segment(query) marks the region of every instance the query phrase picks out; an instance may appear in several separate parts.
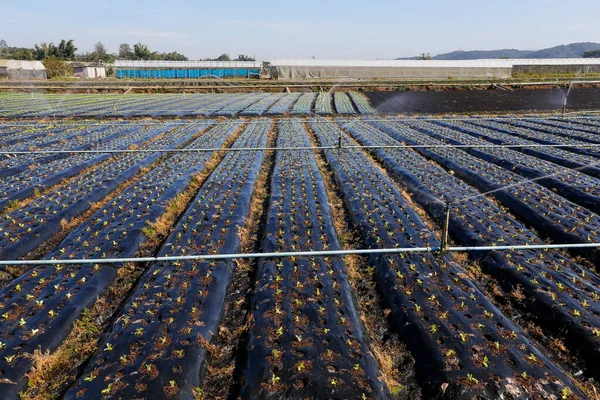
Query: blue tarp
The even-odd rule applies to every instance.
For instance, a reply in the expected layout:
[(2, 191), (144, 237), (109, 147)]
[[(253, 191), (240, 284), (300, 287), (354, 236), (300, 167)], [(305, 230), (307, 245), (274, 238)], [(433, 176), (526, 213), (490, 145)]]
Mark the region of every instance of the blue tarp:
[(260, 69), (232, 69), (219, 68), (215, 69), (116, 69), (116, 77), (122, 79), (126, 78), (133, 79), (173, 79), (177, 78), (180, 79), (199, 78), (207, 76), (214, 76), (222, 78), (232, 78), (236, 77), (240, 78), (244, 78), (260, 74)]

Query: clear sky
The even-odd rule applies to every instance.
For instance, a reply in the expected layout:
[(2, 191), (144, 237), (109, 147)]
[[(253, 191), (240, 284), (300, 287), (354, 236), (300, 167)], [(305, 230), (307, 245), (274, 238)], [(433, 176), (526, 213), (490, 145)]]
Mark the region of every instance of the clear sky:
[(24, 2), (9, 1), (1, 6), (0, 39), (5, 39), (9, 46), (31, 47), (38, 42), (58, 42), (62, 39), (74, 39), (79, 52), (92, 50), (95, 42), (102, 41), (110, 52), (116, 52), (119, 44), (142, 42), (159, 51), (178, 51), (193, 59), (217, 56), (222, 53), (255, 55), (257, 59), (292, 58), (388, 59), (416, 55), (423, 52), (434, 54), (456, 50), (480, 50), (506, 48), (533, 50), (572, 42), (593, 41), (600, 42), (600, 24), (596, 21), (600, 12), (600, 0), (561, 1), (551, 0), (468, 0), (458, 1), (438, 0), (388, 1), (350, 0), (246, 1), (236, 0), (190, 1), (146, 0), (142, 1), (86, 0), (71, 0), (55, 1), (29, 0)]

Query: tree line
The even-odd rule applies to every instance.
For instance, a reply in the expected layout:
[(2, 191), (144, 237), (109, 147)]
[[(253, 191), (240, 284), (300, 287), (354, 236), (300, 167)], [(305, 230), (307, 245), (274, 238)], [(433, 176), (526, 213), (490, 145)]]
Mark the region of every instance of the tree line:
[(590, 51), (584, 53), (583, 56), (585, 58), (600, 58), (600, 49), (596, 50)]
[[(94, 46), (94, 50), (90, 52), (77, 53), (77, 49), (73, 39), (67, 40), (62, 39), (58, 45), (43, 42), (32, 47), (34, 48), (10, 47), (5, 40), (0, 40), (0, 58), (23, 60), (42, 60), (53, 58), (64, 61), (96, 62), (113, 63), (116, 59), (131, 60), (185, 61), (188, 61), (188, 57), (176, 51), (168, 52), (164, 52), (152, 51), (148, 45), (140, 43), (132, 45), (124, 43), (119, 46), (117, 53), (110, 53), (106, 47), (102, 42), (97, 42)], [(247, 55), (241, 54), (233, 60), (228, 54), (224, 53), (216, 58), (204, 58), (204, 60), (211, 61), (254, 61), (255, 59)]]

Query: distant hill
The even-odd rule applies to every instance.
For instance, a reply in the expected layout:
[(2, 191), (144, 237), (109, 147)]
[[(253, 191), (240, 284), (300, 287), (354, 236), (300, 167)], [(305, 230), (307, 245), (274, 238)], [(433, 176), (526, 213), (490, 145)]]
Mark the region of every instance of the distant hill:
[(487, 59), (516, 58), (526, 58), (532, 51), (528, 51), (513, 49), (502, 49), (500, 50), (482, 51), (478, 50), (472, 51), (456, 51), (435, 56), (431, 59), (442, 60), (464, 60)]
[[(574, 43), (566, 45), (557, 46), (545, 49), (534, 51), (511, 49), (492, 50), (486, 51), (482, 50), (468, 51), (457, 51), (436, 55), (431, 58), (435, 60), (464, 60), (487, 59), (518, 58), (581, 58), (585, 52), (593, 51), (600, 49), (600, 43), (586, 42), (581, 43)], [(397, 58), (400, 59), (416, 59), (419, 57), (412, 57), (410, 58)]]

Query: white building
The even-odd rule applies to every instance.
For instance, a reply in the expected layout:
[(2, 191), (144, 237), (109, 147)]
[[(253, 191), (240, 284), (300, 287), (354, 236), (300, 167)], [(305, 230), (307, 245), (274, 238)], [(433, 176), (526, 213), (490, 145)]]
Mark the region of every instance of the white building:
[(106, 67), (103, 63), (72, 63), (71, 65), (73, 69), (75, 77), (84, 78), (107, 78)]

